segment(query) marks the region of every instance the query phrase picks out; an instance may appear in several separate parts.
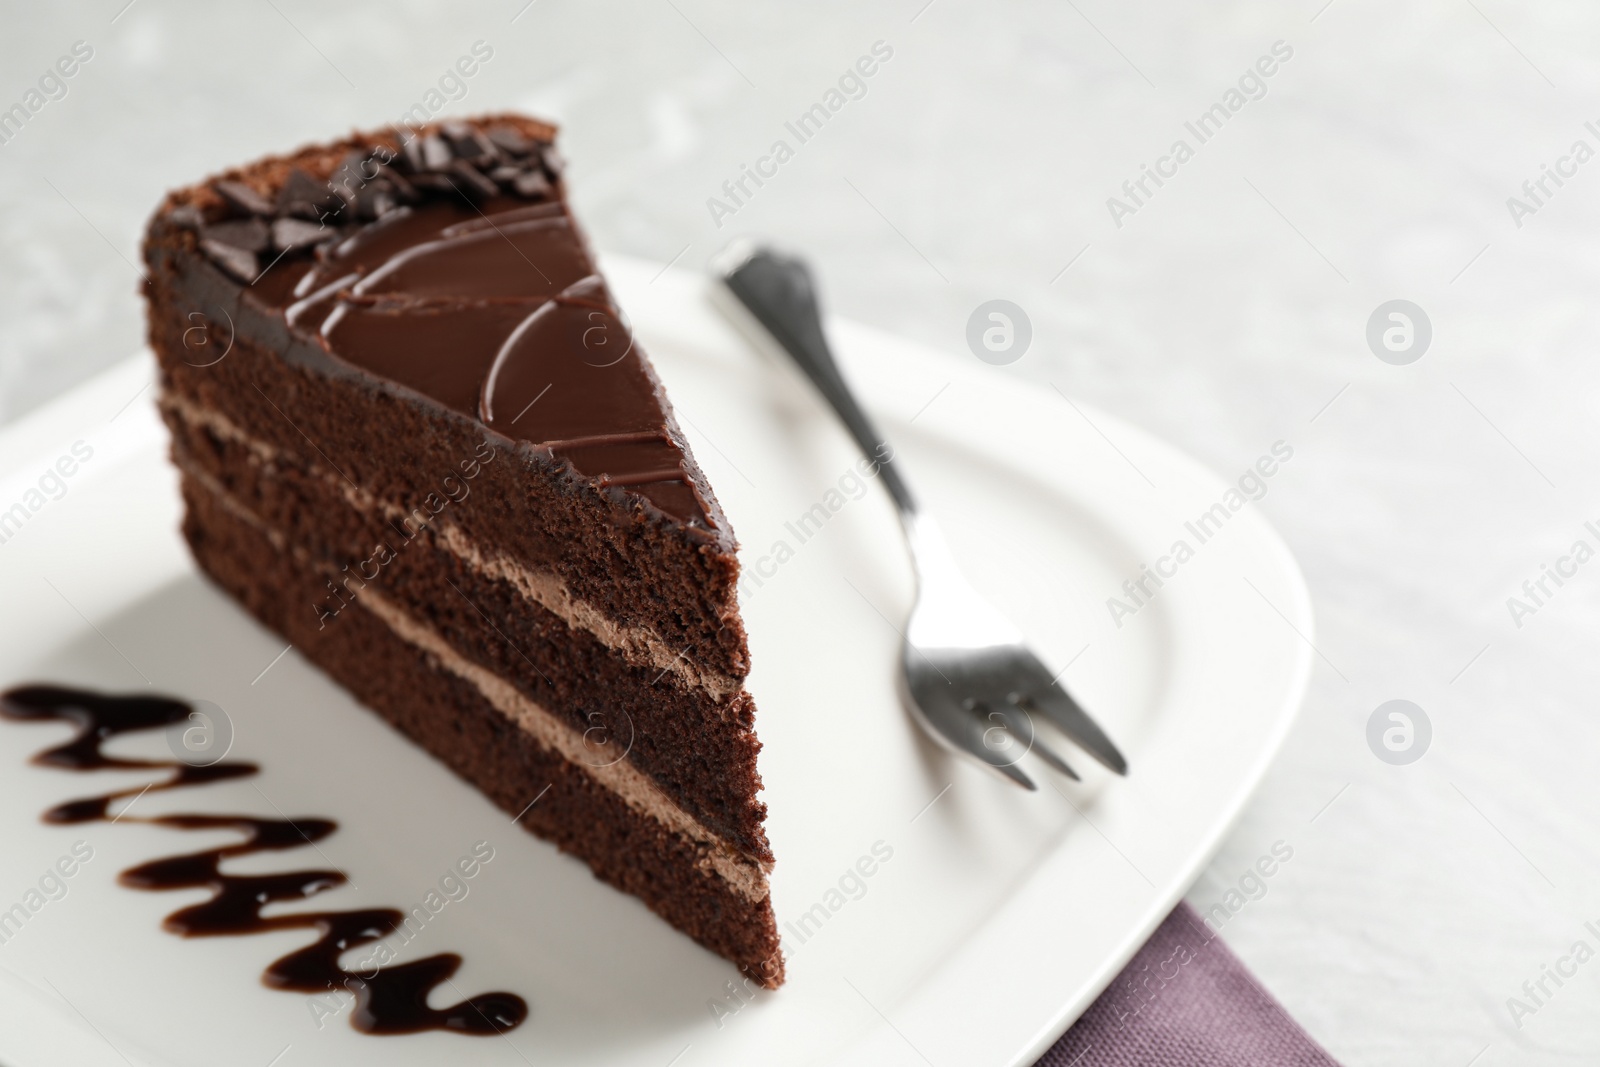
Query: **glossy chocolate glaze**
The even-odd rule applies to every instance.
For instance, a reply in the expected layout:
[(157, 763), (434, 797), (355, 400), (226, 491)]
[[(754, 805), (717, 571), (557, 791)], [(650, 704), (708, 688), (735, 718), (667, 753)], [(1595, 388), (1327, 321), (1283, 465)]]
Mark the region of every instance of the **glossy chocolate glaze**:
[(438, 193), (392, 210), (307, 255), (286, 255), (245, 292), (281, 316), (298, 339), (318, 345), (335, 358), (422, 393), (510, 438), (546, 447), (600, 484), (629, 487), (680, 521), (709, 525), (708, 511), (688, 473), (684, 453), (673, 437), (655, 380), (562, 200), (539, 202), (503, 194), (474, 200), (458, 194)]
[(405, 914), (389, 908), (302, 912), (264, 917), (260, 912), (270, 905), (306, 899), (346, 883), (340, 871), (314, 869), (259, 875), (230, 874), (219, 869), (226, 859), (311, 845), (335, 832), (337, 823), (323, 818), (275, 819), (236, 815), (177, 814), (160, 816), (110, 815), (110, 806), (120, 799), (258, 773), (255, 763), (224, 760), (202, 767), (175, 760), (143, 760), (106, 755), (101, 746), (123, 734), (163, 728), (188, 721), (193, 708), (179, 699), (149, 695), (115, 696), (66, 687), (34, 684), (0, 693), (0, 717), (25, 722), (59, 721), (77, 728), (71, 740), (36, 754), (34, 764), (81, 772), (112, 769), (171, 771), (167, 780), (61, 804), (44, 812), (45, 822), (127, 821), (185, 830), (233, 830), (243, 836), (239, 843), (151, 861), (121, 872), (122, 885), (145, 890), (210, 889), (211, 899), (176, 910), (163, 921), (165, 929), (185, 937), (240, 935), (292, 929), (316, 930), (316, 941), (273, 962), (262, 975), (265, 985), (312, 995), (347, 989), (355, 998), (352, 1026), (370, 1034), (403, 1034), (437, 1029), (469, 1034), (496, 1034), (519, 1025), (529, 1013), (524, 999), (511, 993), (490, 992), (442, 1009), (428, 1006), (429, 995), (459, 969), (461, 957), (450, 952), (366, 972), (346, 969), (338, 962), (348, 951), (381, 940), (400, 928)]

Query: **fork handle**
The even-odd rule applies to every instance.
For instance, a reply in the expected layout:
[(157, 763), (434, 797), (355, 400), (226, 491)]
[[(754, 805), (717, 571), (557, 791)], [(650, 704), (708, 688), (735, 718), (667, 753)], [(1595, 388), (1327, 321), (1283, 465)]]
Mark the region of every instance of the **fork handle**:
[(877, 465), (882, 482), (907, 522), (919, 512), (915, 500), (894, 462), (894, 450), (864, 412), (836, 365), (822, 326), (815, 282), (806, 262), (796, 257), (786, 256), (766, 246), (737, 245), (729, 249), (715, 269), (732, 295), (748, 310), (811, 381), (840, 418), (862, 451)]

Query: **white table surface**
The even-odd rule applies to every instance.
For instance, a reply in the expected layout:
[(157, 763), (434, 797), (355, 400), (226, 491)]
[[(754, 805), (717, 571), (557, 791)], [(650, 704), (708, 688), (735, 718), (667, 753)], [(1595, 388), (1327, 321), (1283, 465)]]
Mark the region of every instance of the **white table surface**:
[[(1498, 0), (1182, 4), (901, 2), (760, 7), (695, 0), (373, 5), (277, 0), (239, 5), (103, 0), (12, 9), (0, 16), (0, 108), (8, 107), (78, 39), (95, 55), (0, 151), (0, 416), (8, 420), (136, 349), (143, 325), (135, 293), (138, 231), (164, 189), (265, 151), (395, 118), (480, 38), (495, 51), (447, 114), (514, 106), (562, 121), (578, 209), (601, 246), (694, 266), (739, 232), (787, 239), (816, 259), (834, 311), (962, 352), (969, 313), (996, 296), (1025, 308), (1035, 337), (1020, 361), (991, 371), (1050, 383), (1160, 434), (1232, 477), (1281, 439), (1296, 451), (1259, 503), (1296, 550), (1317, 602), (1319, 663), (1302, 720), (1245, 819), (1189, 900), (1208, 909), (1280, 840), (1294, 855), (1222, 928), (1225, 939), (1313, 1035), (1348, 1065), (1591, 1063), (1600, 1052), (1600, 963), (1589, 962), (1517, 1024), (1506, 1003), (1600, 924), (1600, 776), (1592, 633), (1600, 619), (1600, 562), (1585, 566), (1518, 628), (1506, 600), (1563, 554), (1600, 512), (1593, 425), (1600, 410), (1595, 234), (1600, 160), (1583, 167), (1517, 227), (1505, 201), (1581, 138), (1600, 151), (1599, 11), (1577, 0), (1527, 7)], [(894, 57), (720, 229), (705, 203), (881, 39)], [(1167, 147), (1279, 39), (1294, 56), (1119, 229), (1105, 202)], [(1381, 363), (1364, 341), (1368, 315), (1394, 297), (1416, 301), (1433, 322), (1433, 346), (1413, 365)], [(1397, 697), (1417, 702), (1434, 725), (1428, 754), (1406, 767), (1380, 762), (1365, 742), (1370, 713)]]

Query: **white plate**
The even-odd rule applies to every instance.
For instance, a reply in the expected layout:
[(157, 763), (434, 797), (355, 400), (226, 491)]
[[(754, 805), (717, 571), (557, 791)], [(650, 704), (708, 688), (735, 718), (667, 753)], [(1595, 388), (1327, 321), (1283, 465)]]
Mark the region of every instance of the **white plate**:
[[(223, 841), (134, 823), (47, 827), (37, 817), (47, 805), (138, 779), (134, 775), (76, 775), (27, 765), (63, 728), (0, 723), (0, 910), (10, 906), (78, 838), (89, 840), (95, 857), (0, 950), (0, 1059), (7, 1064), (208, 1064), (432, 1064), (467, 1053), (476, 1063), (735, 1064), (1030, 1064), (1098, 994), (1193, 881), (1257, 783), (1292, 720), (1309, 674), (1310, 600), (1288, 550), (1247, 505), (1136, 615), (1115, 627), (1105, 601), (1188, 534), (1183, 524), (1222, 499), (1227, 485), (1172, 449), (1111, 417), (1018, 384), (969, 358), (958, 361), (847, 322), (832, 324), (845, 369), (875, 409), (976, 585), (1012, 617), (1130, 757), (1131, 777), (1111, 780), (1080, 755), (1082, 787), (1037, 769), (1050, 786), (1033, 795), (951, 759), (921, 738), (895, 700), (896, 631), (913, 591), (891, 510), (877, 486), (850, 499), (855, 452), (817, 403), (751, 351), (711, 308), (701, 279), (615, 258), (608, 271), (669, 388), (684, 427), (742, 540), (745, 567), (770, 574), (743, 598), (751, 639), (779, 924), (843, 901), (803, 945), (789, 931), (789, 984), (736, 1010), (724, 996), (735, 971), (503, 815), (302, 661), (280, 641), (199, 578), (176, 531), (180, 505), (148, 389), (149, 357), (129, 361), (0, 436), (0, 509), (7, 508), (80, 438), (95, 454), (0, 550), (0, 684), (39, 680), (211, 699), (232, 716), (235, 756), (261, 762), (260, 777), (142, 799), (141, 814), (185, 810), (326, 815), (342, 826), (319, 850), (250, 857), (248, 870), (337, 864), (354, 882), (318, 898), (324, 907), (410, 906), (479, 839), (497, 850), (462, 901), (448, 905), (407, 952), (461, 951), (460, 991), (514, 990), (531, 1003), (531, 1019), (508, 1037), (364, 1037), (341, 1015), (319, 1027), (309, 999), (260, 986), (261, 968), (306, 940), (303, 932), (184, 941), (160, 931), (161, 917), (202, 893), (140, 893), (115, 886), (120, 868)], [(845, 479), (842, 506), (804, 543), (787, 527)], [(828, 892), (877, 843), (893, 856), (848, 896)], [(768, 559), (780, 540), (795, 551), (781, 566)], [(159, 736), (125, 741), (159, 752)]]

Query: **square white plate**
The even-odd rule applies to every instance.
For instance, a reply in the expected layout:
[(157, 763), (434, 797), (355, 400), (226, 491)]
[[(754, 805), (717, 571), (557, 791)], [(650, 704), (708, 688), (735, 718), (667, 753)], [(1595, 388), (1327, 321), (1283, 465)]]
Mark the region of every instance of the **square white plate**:
[[(79, 838), (95, 849), (93, 858), (0, 949), (0, 1060), (7, 1064), (432, 1064), (469, 1054), (477, 1064), (1029, 1064), (1092, 1002), (1196, 876), (1254, 788), (1293, 718), (1310, 672), (1308, 592), (1285, 545), (1248, 504), (1202, 545), (1185, 524), (1223, 500), (1229, 485), (1141, 431), (968, 359), (959, 361), (844, 321), (831, 326), (846, 371), (873, 408), (975, 584), (1007, 613), (1130, 757), (1131, 776), (1117, 781), (1077, 754), (1082, 786), (1030, 765), (1045, 787), (1033, 795), (950, 758), (922, 738), (896, 700), (897, 640), (913, 589), (892, 512), (880, 489), (853, 476), (857, 455), (817, 401), (753, 351), (711, 308), (703, 279), (614, 258), (607, 270), (744, 545), (744, 612), (751, 636), (778, 919), (787, 943), (789, 981), (779, 992), (730, 997), (735, 971), (509, 819), (346, 695), (199, 577), (177, 532), (180, 505), (151, 398), (149, 356), (129, 361), (0, 434), (0, 508), (44, 501), (0, 548), (0, 685), (46, 681), (215, 701), (233, 720), (233, 756), (261, 763), (260, 777), (144, 798), (139, 809), (331, 816), (341, 827), (318, 850), (250, 857), (240, 870), (337, 865), (353, 882), (318, 898), (319, 907), (412, 906), (479, 840), (496, 850), (462, 901), (450, 903), (405, 953), (461, 952), (460, 993), (507, 989), (529, 1000), (531, 1018), (506, 1037), (366, 1037), (349, 1028), (347, 995), (321, 1003), (261, 986), (260, 970), (307, 939), (303, 932), (185, 941), (160, 931), (161, 917), (205, 894), (136, 892), (115, 885), (119, 869), (226, 840), (132, 823), (47, 827), (37, 817), (47, 805), (139, 781), (135, 774), (76, 775), (29, 765), (27, 757), (65, 735), (61, 727), (0, 723), (0, 911), (12, 905)], [(1196, 551), (1136, 614), (1115, 624), (1106, 601), (1184, 540)], [(41, 475), (80, 440), (94, 453), (59, 489)], [(873, 848), (893, 854), (866, 880), (846, 875)], [(816, 533), (795, 524), (819, 502), (829, 516)], [(154, 736), (125, 739), (115, 751), (162, 751)]]

